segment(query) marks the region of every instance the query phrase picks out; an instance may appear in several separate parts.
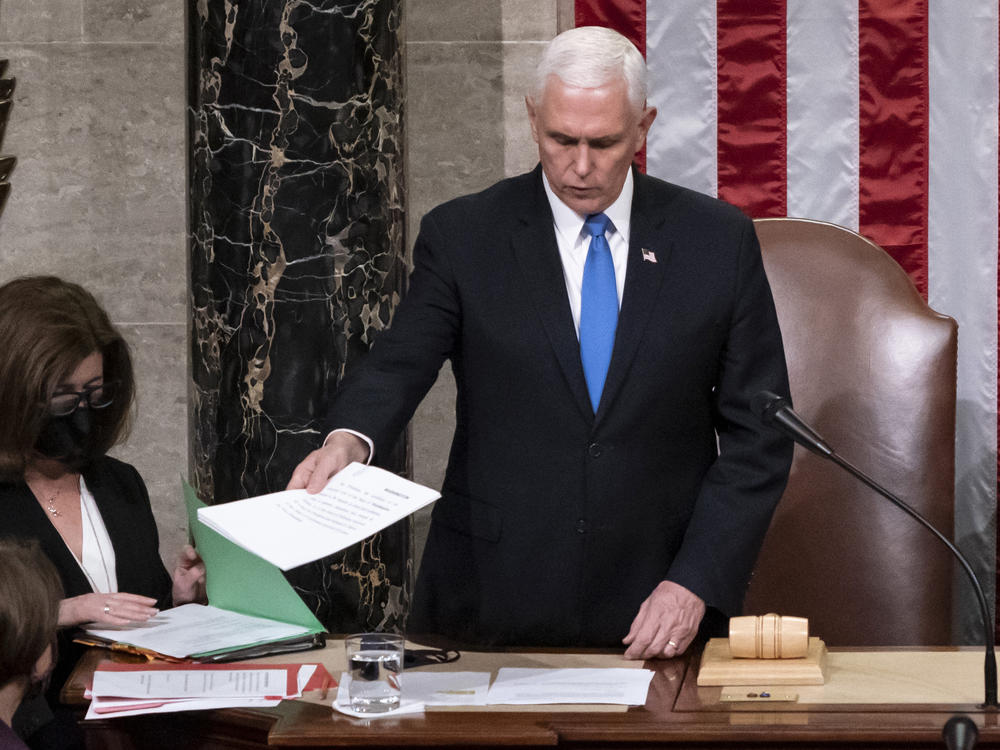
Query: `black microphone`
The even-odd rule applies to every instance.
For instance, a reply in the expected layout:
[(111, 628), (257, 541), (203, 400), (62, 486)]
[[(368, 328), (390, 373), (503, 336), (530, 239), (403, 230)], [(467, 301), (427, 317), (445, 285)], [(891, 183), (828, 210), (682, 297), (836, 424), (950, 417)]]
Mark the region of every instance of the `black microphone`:
[(822, 457), (827, 458), (831, 457), (834, 452), (832, 448), (793, 411), (787, 400), (768, 391), (760, 391), (751, 401), (751, 409), (763, 423), (775, 427), (796, 442)]
[(942, 736), (948, 750), (973, 750), (978, 738), (978, 730), (976, 724), (970, 717), (963, 715), (954, 715), (945, 724), (942, 731)]
[(877, 482), (837, 454), (801, 417), (795, 413), (786, 399), (768, 391), (761, 391), (751, 399), (751, 409), (763, 423), (776, 429), (807, 449), (835, 463), (914, 518), (938, 538), (958, 560), (972, 584), (978, 599), (984, 628), (985, 660), (984, 666), (985, 680), (985, 695), (984, 706), (988, 708), (1000, 708), (997, 693), (997, 669), (992, 622), (982, 587), (970, 564), (964, 556), (950, 541), (916, 510), (881, 486)]

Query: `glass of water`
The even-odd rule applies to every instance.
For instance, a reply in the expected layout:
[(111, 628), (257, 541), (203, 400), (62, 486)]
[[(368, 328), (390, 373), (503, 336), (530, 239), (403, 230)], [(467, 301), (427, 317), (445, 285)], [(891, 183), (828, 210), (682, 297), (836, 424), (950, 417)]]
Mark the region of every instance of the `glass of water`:
[(400, 702), (400, 679), (403, 668), (404, 652), (404, 637), (398, 634), (386, 633), (362, 633), (348, 636), (344, 639), (350, 679), (349, 694), (351, 708), (355, 711), (369, 713), (381, 713), (397, 708)]

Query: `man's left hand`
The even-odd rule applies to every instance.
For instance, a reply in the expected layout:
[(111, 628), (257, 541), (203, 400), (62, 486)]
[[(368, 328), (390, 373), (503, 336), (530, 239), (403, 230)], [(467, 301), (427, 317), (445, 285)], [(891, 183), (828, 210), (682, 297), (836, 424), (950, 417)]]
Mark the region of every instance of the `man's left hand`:
[(623, 643), (628, 646), (624, 656), (629, 659), (671, 658), (684, 652), (697, 634), (700, 623), (705, 613), (704, 601), (681, 585), (665, 580), (658, 585), (642, 604)]

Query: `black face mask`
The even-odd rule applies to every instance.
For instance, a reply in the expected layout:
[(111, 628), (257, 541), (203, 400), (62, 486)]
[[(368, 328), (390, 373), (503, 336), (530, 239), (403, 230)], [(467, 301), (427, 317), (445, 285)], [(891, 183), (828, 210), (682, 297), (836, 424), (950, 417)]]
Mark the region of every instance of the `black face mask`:
[(89, 407), (81, 406), (69, 415), (48, 418), (41, 430), (35, 446), (37, 452), (48, 458), (57, 460), (74, 470), (82, 468), (88, 464), (93, 457), (93, 444), (97, 432), (93, 417), (92, 411)]

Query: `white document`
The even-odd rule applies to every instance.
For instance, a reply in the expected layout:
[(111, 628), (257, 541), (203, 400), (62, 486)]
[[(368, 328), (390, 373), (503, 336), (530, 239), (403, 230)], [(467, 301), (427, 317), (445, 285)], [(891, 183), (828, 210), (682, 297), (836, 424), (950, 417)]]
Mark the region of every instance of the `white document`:
[(272, 699), (245, 697), (242, 698), (180, 699), (154, 700), (139, 702), (134, 699), (119, 700), (94, 698), (91, 702), (85, 719), (104, 719), (148, 714), (239, 707), (272, 707), (281, 703), (280, 699)]
[(575, 668), (557, 669), (501, 668), (487, 696), (487, 704), (603, 704), (644, 705), (649, 685), (654, 673), (652, 670), (629, 668)]
[(333, 477), (318, 495), (310, 495), (304, 490), (289, 490), (198, 509), (198, 519), (233, 542), (284, 570), (308, 563), (348, 547), (385, 528), (438, 498), (438, 492), (376, 467), (352, 463)]
[(289, 672), (285, 669), (243, 669), (235, 668), (222, 670), (200, 670), (196, 669), (133, 671), (95, 671), (91, 691), (93, 695), (102, 698), (159, 698), (168, 699), (191, 698), (272, 697), (286, 697)]
[(403, 698), (418, 701), (426, 705), (449, 705), (480, 706), (485, 705), (491, 677), (489, 672), (404, 672), (401, 676), (401, 692)]
[(241, 614), (206, 605), (188, 604), (162, 611), (145, 623), (116, 627), (90, 625), (84, 627), (87, 632), (108, 640), (122, 642), (177, 658), (185, 658), (192, 655), (268, 642), (310, 633), (309, 628)]
[[(91, 701), (86, 718), (112, 718), (145, 714), (233, 707), (261, 707), (278, 705), (281, 698), (299, 698), (317, 668), (317, 664), (305, 664), (273, 669), (231, 667), (222, 669), (212, 667), (183, 669), (96, 669), (92, 686), (84, 693)], [(295, 686), (289, 693), (289, 674), (293, 669), (296, 675)]]

